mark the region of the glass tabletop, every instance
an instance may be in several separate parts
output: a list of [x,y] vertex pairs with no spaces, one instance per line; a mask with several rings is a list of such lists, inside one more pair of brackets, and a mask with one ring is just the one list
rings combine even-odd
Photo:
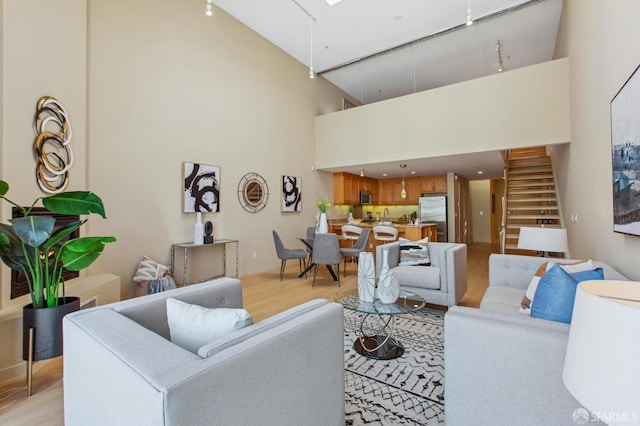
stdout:
[[359,300],[357,287],[339,292],[334,296],[334,301],[342,304],[345,308],[362,313],[370,314],[393,315],[404,314],[416,311],[424,307],[426,302],[423,298],[416,294],[401,290],[399,298],[393,303],[385,304],[376,299],[374,302],[366,302]]

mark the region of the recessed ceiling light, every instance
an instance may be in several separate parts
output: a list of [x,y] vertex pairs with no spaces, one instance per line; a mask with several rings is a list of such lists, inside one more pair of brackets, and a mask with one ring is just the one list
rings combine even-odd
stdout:
[[387,175],[387,173],[383,173],[383,177],[386,177]]
[[483,173],[483,171],[478,171],[477,173],[480,175],[484,174]]
[[411,174],[416,174],[416,171],[411,171]]
[[332,6],[338,3],[343,0],[324,0],[331,6]]

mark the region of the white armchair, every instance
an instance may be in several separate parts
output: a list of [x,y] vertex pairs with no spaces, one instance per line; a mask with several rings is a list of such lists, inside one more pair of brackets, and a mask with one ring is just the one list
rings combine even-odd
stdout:
[[401,289],[420,295],[429,303],[438,305],[451,306],[458,304],[462,298],[467,288],[467,249],[466,244],[427,242],[431,266],[407,266],[399,265],[400,259],[400,241],[389,243],[376,247],[376,274],[381,273],[382,251],[388,249],[388,259],[389,267],[399,281]]

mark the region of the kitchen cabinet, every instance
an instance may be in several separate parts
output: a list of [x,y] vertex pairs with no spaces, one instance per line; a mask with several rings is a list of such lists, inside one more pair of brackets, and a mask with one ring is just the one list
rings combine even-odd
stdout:
[[359,194],[358,183],[356,179],[359,177],[351,174],[339,172],[340,173],[334,173],[333,178],[333,203],[337,205],[345,205],[343,204],[355,205],[359,204]]
[[413,226],[396,226],[399,230],[399,237],[405,238],[411,241],[417,241],[427,237],[430,242],[437,242],[437,227],[436,223],[431,225]]
[[385,179],[379,181],[379,202],[376,204],[387,205],[413,205],[418,204],[418,199],[421,195],[420,178],[405,178],[405,189],[407,196],[404,200],[401,196],[402,186],[402,178],[398,178],[396,179]]
[[371,192],[372,196],[372,204],[378,204],[378,182],[376,179],[370,178],[366,178],[367,184],[367,191]]
[[394,180],[390,179],[385,179],[383,180],[379,180],[379,199],[378,204],[384,205],[388,205],[393,204]]
[[379,180],[343,172],[333,173],[333,205],[360,205],[360,191],[370,192],[372,196],[372,204],[377,205],[418,205],[421,194],[447,193],[447,176],[443,175],[420,177],[405,177],[405,189],[407,196],[404,200],[401,196],[402,184],[402,178],[384,179]]
[[365,177],[358,177],[358,191],[356,194],[356,198],[358,198],[357,202],[359,205],[359,193],[360,191],[372,193],[372,204],[378,204],[378,182],[376,179]]
[[421,195],[421,178],[418,177],[414,178],[405,178],[405,189],[407,193],[407,197],[405,200],[404,204],[415,205],[419,204],[419,198]]
[[446,193],[447,191],[447,175],[436,175],[438,176],[433,176],[433,183],[434,193]]
[[430,194],[437,193],[447,193],[447,175],[436,175],[432,176],[421,177],[421,193],[426,193]]

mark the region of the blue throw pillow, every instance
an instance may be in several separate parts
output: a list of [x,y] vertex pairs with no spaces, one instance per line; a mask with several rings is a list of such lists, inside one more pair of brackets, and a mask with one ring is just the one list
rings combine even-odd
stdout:
[[602,268],[569,274],[558,265],[554,265],[541,279],[536,290],[531,310],[531,317],[545,319],[570,324],[571,322],[573,308],[578,282],[589,280],[600,280],[604,279]]

